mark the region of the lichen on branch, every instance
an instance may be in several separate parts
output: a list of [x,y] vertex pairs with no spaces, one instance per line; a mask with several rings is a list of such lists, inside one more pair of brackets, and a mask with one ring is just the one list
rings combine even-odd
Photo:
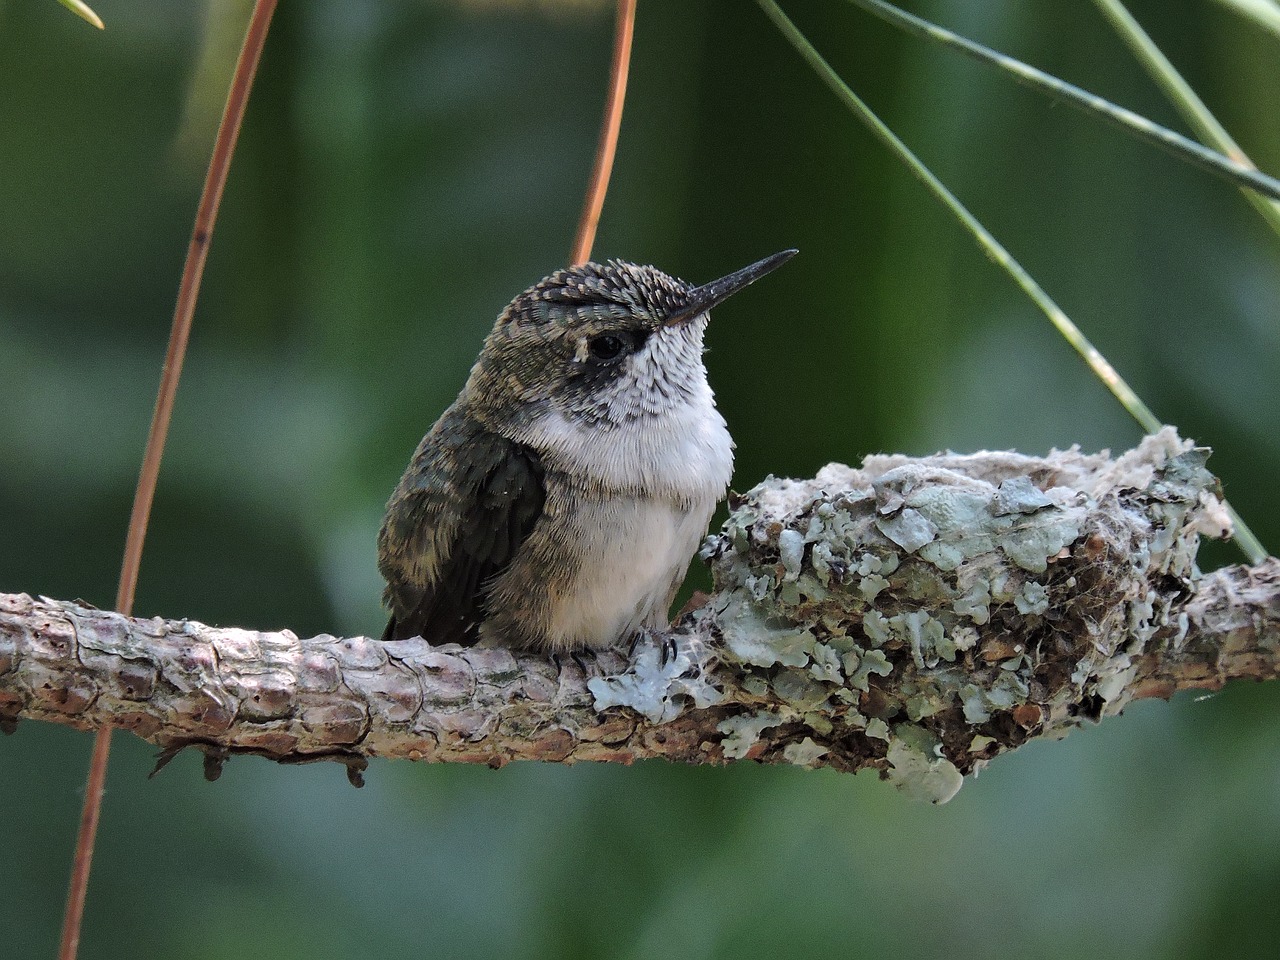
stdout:
[[1199,575],[1194,563],[1200,536],[1226,537],[1230,530],[1206,454],[1168,429],[1118,458],[1061,450],[1041,459],[1012,453],[867,458],[860,470],[833,464],[806,482],[771,478],[733,500],[730,518],[701,550],[715,575],[715,592],[666,634],[580,662],[494,648],[433,647],[422,639],[394,641],[215,628],[188,621],[136,620],[59,601],[0,594],[0,728],[29,717],[90,729],[110,722],[173,752],[192,745],[205,751],[211,775],[227,755],[254,754],[285,762],[342,759],[355,777],[372,756],[501,765],[512,759],[627,761],[650,756],[703,764],[750,760],[854,771],[871,767],[912,795],[938,803],[953,796],[966,774],[1035,737],[1060,737],[1073,726],[1117,713],[1132,699],[1220,685],[1232,677],[1274,678],[1280,670],[1280,562]]
[[1132,698],[1140,657],[1156,649],[1179,650],[1190,626],[1180,607],[1199,574],[1194,563],[1200,536],[1227,537],[1231,527],[1205,463],[1208,453],[1166,430],[1116,460],[1066,450],[1042,459],[1007,453],[869,458],[860,470],[832,464],[806,482],[770,479],[739,500],[723,531],[704,546],[719,587],[713,611],[726,654],[747,676],[743,684],[766,687],[784,706],[779,715],[806,723],[825,735],[813,744],[854,745],[907,792],[935,801],[950,799],[967,773],[1034,736],[1060,736],[1079,721],[1116,713]]

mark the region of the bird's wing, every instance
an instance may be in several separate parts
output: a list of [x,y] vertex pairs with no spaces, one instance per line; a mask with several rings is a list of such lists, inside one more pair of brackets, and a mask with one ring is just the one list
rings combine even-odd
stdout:
[[451,410],[423,441],[391,501],[379,540],[380,567],[388,582],[385,598],[392,611],[383,639],[400,639],[422,636],[434,644],[476,642],[478,626],[485,617],[486,587],[508,564],[544,510],[543,467],[535,451],[488,431]]

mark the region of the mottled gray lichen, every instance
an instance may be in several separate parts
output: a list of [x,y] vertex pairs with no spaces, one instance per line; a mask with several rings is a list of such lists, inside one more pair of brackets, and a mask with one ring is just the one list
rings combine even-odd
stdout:
[[940,742],[925,728],[910,723],[895,725],[885,754],[889,765],[887,779],[910,797],[935,803],[945,803],[958,792],[963,782],[963,776],[957,768],[943,753]]
[[[726,756],[747,756],[755,736],[793,722],[797,739],[784,748],[784,758],[805,765],[845,753],[853,767],[872,761],[887,779],[914,796],[941,803],[954,795],[966,773],[1035,735],[1059,736],[1074,724],[1120,710],[1142,645],[1178,629],[1157,578],[1194,579],[1198,535],[1225,536],[1230,528],[1201,450],[1166,429],[1115,461],[1072,450],[1041,460],[1001,452],[919,459],[871,457],[860,470],[831,464],[809,483],[770,478],[737,500],[723,531],[707,539],[701,555],[712,564],[718,592],[706,617],[723,644],[716,655],[748,676],[762,708],[721,721]],[[804,721],[818,712],[826,719],[827,734],[815,737]]]
[[780,714],[772,711],[761,711],[753,713],[739,713],[720,722],[716,729],[725,736],[720,745],[727,759],[740,759],[746,756],[751,747],[757,742],[761,733],[767,728],[779,726],[784,722]]
[[673,653],[652,637],[645,637],[635,648],[627,671],[617,675],[589,678],[587,686],[593,696],[596,709],[602,711],[619,705],[635,710],[652,723],[671,722],[689,703],[698,708],[706,708],[719,702],[722,695],[709,681],[701,666],[703,659],[697,645],[689,643],[678,645]]

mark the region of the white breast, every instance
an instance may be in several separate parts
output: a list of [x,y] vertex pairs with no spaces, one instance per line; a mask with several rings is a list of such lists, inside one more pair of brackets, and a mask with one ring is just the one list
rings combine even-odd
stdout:
[[660,416],[640,418],[613,426],[569,422],[558,410],[548,410],[523,429],[518,439],[537,450],[549,468],[592,479],[607,489],[634,491],[640,488],[651,495],[695,499],[710,496],[712,504],[725,494],[732,473],[734,445],[725,422],[714,406],[710,390],[705,388],[705,395],[690,403],[680,405]]
[[[724,496],[732,473],[733,442],[704,381],[692,396],[655,415],[637,417],[612,424],[574,421],[558,410],[544,410],[512,437],[537,451],[546,469],[547,500],[542,517],[513,567],[495,583],[495,597],[510,610],[526,607],[547,650],[608,646],[627,639],[639,629],[665,627],[670,603],[702,538],[717,502]],[[500,639],[501,623],[482,626],[482,635]],[[538,602],[530,604],[526,590],[537,583]]]

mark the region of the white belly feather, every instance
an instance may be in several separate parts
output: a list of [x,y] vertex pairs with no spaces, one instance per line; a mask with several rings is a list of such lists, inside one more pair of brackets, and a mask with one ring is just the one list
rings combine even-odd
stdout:
[[579,505],[571,527],[582,537],[576,542],[582,562],[560,601],[551,607],[548,634],[559,645],[598,644],[632,636],[639,629],[665,626],[671,596],[682,580],[716,504],[712,499],[688,509],[663,500],[615,499]]

